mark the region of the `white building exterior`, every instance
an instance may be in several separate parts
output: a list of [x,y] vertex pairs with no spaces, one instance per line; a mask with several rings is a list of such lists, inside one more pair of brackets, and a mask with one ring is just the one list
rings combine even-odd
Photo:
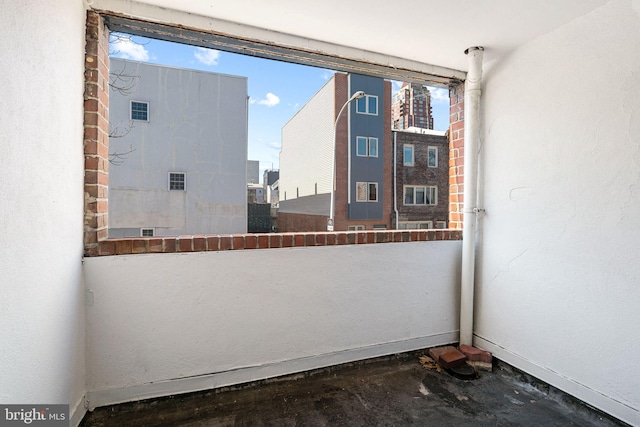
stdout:
[[280,212],[311,213],[318,215],[329,215],[329,201],[328,196],[332,187],[331,172],[333,157],[333,142],[335,105],[335,79],[331,78],[282,128],[282,144],[279,162],[280,167],[279,186]]
[[[203,1],[62,0],[55,2],[3,2],[0,17],[0,68],[10,79],[0,86],[0,153],[4,162],[0,172],[0,284],[0,400],[4,403],[70,403],[71,425],[77,425],[89,406],[98,402],[118,402],[216,387],[341,362],[345,353],[355,360],[456,339],[460,242],[424,242],[308,248],[245,251],[95,257],[83,260],[84,195],[83,110],[86,11],[90,6],[150,21],[223,32],[397,67],[430,64],[465,69],[464,49],[481,43],[487,47],[482,99],[480,201],[487,215],[481,215],[478,244],[475,343],[511,364],[631,424],[640,426],[640,389],[635,375],[640,345],[638,322],[640,215],[640,79],[640,4],[631,0],[562,0],[553,3],[553,14],[543,2],[496,0],[471,9],[466,2],[409,1],[408,7],[447,25],[419,26],[404,45],[388,23],[388,9],[364,7],[364,3],[251,2],[249,7]],[[284,266],[288,272],[266,278],[255,263]],[[203,294],[219,304],[217,310],[205,309]],[[429,276],[410,274],[417,265],[425,265]],[[285,10],[296,10],[296,19],[283,18]],[[353,22],[372,23],[355,32]],[[343,13],[335,14],[336,6],[349,6]],[[311,25],[331,19],[336,25]]]
[[[161,236],[187,234],[246,233],[247,221],[246,192],[247,152],[247,78],[186,69],[175,68],[111,58],[110,123],[111,133],[109,153],[112,159],[109,174],[109,237],[132,237],[151,234]],[[139,81],[124,95],[113,86],[133,84],[120,75],[132,76]]]

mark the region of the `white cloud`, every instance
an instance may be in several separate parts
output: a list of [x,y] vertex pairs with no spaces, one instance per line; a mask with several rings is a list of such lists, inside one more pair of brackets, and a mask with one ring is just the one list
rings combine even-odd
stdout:
[[403,82],[401,81],[396,81],[392,80],[392,92],[397,92],[402,86]]
[[432,102],[437,103],[449,103],[449,91],[446,89],[442,88],[428,87],[428,89],[431,95],[431,98]]
[[121,58],[141,61],[145,61],[149,60],[149,52],[144,45],[136,43],[129,37],[120,37],[112,44],[113,56]]
[[196,47],[194,54],[195,58],[202,64],[210,66],[217,65],[220,56],[220,52],[216,50],[208,49],[209,48]]
[[268,144],[269,146],[270,147],[274,149],[279,150],[281,149],[281,142],[279,141],[275,141]]
[[329,80],[334,74],[334,72],[329,70],[325,70],[321,75],[321,78],[324,80]]
[[250,104],[252,104],[256,103],[260,105],[264,105],[268,107],[272,107],[279,104],[280,102],[280,98],[276,95],[272,93],[267,93],[265,99],[258,100],[251,98],[250,99]]

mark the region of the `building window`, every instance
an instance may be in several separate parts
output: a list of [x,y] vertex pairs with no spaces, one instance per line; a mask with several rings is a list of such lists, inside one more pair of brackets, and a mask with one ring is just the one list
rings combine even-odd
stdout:
[[148,121],[148,116],[149,106],[148,102],[143,102],[131,101],[131,120]]
[[404,166],[414,166],[414,145],[404,144]]
[[378,183],[370,182],[356,182],[356,202],[377,202],[378,200],[377,193],[378,195]]
[[370,137],[369,140],[369,156],[372,157],[378,157],[378,139],[376,138]]
[[378,138],[368,137],[370,138],[364,137],[359,136],[356,138],[357,144],[356,152],[357,156],[368,157],[378,157]]
[[428,159],[427,166],[431,168],[437,168],[438,166],[438,151],[437,147],[428,147]]
[[186,190],[186,173],[178,172],[170,172],[169,175],[169,190],[182,190],[182,191]]
[[154,235],[154,229],[152,228],[142,228],[141,231],[141,236],[144,237],[153,237]]
[[378,115],[378,97],[373,95],[366,95],[363,97],[358,99],[356,103],[356,112],[361,114]]
[[351,225],[353,226],[348,226],[348,231],[363,231],[365,230],[365,226],[363,225]]
[[404,205],[437,205],[437,186],[404,186]]
[[447,227],[447,221],[436,221],[436,228],[439,229],[446,229]]
[[423,229],[432,229],[432,221],[406,221],[402,222],[398,222],[398,229],[402,230]]

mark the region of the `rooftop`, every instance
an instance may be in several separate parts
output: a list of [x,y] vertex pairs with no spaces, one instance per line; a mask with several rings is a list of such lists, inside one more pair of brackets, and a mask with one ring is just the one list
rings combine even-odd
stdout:
[[419,351],[342,365],[229,388],[187,394],[99,408],[87,415],[83,423],[84,427],[133,425],[156,426],[232,426],[236,425],[313,426],[361,426],[384,425],[394,426],[417,425],[458,426],[534,425],[543,426],[620,426],[624,424],[521,372],[504,363],[495,361],[493,372],[482,372],[479,379],[468,381],[458,379],[443,371],[426,368],[418,360],[425,352]]

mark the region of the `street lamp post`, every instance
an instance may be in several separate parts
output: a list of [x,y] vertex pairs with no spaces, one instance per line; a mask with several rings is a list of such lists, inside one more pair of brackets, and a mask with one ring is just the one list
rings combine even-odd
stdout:
[[[333,131],[333,157],[331,174],[332,178],[332,183],[330,207],[330,213],[329,217],[327,221],[327,231],[334,231],[334,222],[335,199],[336,179],[335,169],[336,157],[336,153],[337,125],[341,115],[348,104],[353,101],[357,99],[363,98],[365,96],[365,92],[361,91],[356,92],[344,103],[335,119]],[[350,141],[347,142],[350,144]]]

